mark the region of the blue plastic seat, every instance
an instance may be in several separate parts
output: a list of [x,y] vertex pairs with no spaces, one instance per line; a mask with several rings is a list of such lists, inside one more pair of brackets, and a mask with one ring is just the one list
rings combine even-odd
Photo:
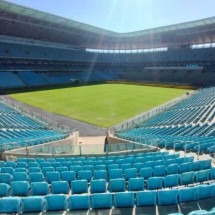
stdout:
[[28,169],[24,168],[15,168],[14,171],[17,172],[21,172],[28,173]]
[[7,173],[11,175],[13,175],[13,174],[15,171],[16,170],[12,167],[2,167],[1,170],[2,173]]
[[61,157],[57,157],[59,158],[55,158],[56,162],[60,162],[61,163],[65,161],[65,158]]
[[6,161],[5,163],[5,167],[9,167],[16,168],[17,163],[13,161]]
[[201,160],[200,163],[200,168],[201,170],[210,169],[211,167],[211,161],[212,163],[211,159],[207,159],[205,160]]
[[210,172],[209,171],[210,180],[214,180],[215,178],[215,167],[213,167],[209,170]]
[[82,168],[82,170],[88,170],[92,172],[94,171],[94,166],[92,165],[83,165]]
[[10,187],[11,186],[5,183],[0,183],[0,197],[5,197],[9,195]]
[[71,184],[71,188],[72,194],[75,194],[88,193],[88,184],[87,180],[74,180],[76,181],[72,181]]
[[119,164],[112,164],[108,165],[108,173],[110,173],[110,170],[115,169],[119,169]]
[[31,195],[47,195],[49,192],[49,186],[47,182],[34,182],[32,183],[31,184]]
[[114,206],[115,208],[128,207],[133,207],[134,205],[134,193],[132,192],[122,192],[118,193],[115,193],[114,196]]
[[32,182],[43,182],[44,181],[44,177],[43,173],[39,172],[31,172],[33,173],[29,173],[29,181]]
[[57,167],[62,167],[62,164],[59,162],[50,162],[50,165],[55,168],[55,171]]
[[183,163],[178,166],[179,173],[191,172],[192,170],[192,163],[191,162],[189,163]]
[[112,194],[110,193],[100,193],[98,194],[92,194],[91,198],[92,202],[92,209],[103,209],[108,208],[108,209],[112,208]]
[[195,171],[194,173],[193,171],[191,172],[182,173],[180,176],[180,185],[184,185],[193,184],[194,182]]
[[100,164],[102,165],[95,165],[94,170],[94,171],[99,170],[105,170],[106,172],[106,165]]
[[128,190],[131,191],[143,191],[144,189],[144,178],[130,178],[128,182]]
[[46,211],[63,211],[67,209],[67,199],[66,195],[60,194],[54,194],[50,195],[46,195],[45,197],[46,201]]
[[132,163],[124,163],[120,165],[120,167],[123,171],[123,172],[127,169],[133,168],[132,167]]
[[46,173],[49,172],[55,172],[55,171],[54,167],[43,167],[42,170],[42,172],[46,178]]
[[141,168],[139,172],[139,176],[145,179],[146,180],[151,177],[152,177],[153,173],[153,169],[150,167],[144,167],[146,168]]
[[0,183],[5,183],[10,185],[13,179],[12,175],[11,175],[8,173],[0,173]]
[[70,171],[74,171],[76,174],[77,176],[78,174],[78,172],[82,170],[82,166],[80,165],[73,165],[70,167]]
[[40,163],[34,162],[29,162],[28,164],[28,168],[33,167],[40,167],[39,164]]
[[97,179],[99,180],[91,180],[90,185],[90,192],[93,193],[102,193],[106,192],[107,188],[106,190],[106,180],[102,179]]
[[159,166],[155,166],[153,170],[153,175],[156,177],[161,176],[165,176],[165,165],[161,165]]
[[44,197],[38,196],[28,196],[30,197],[25,197],[21,199],[21,203],[22,211],[23,213],[38,212],[43,212],[44,208],[45,201]]
[[140,169],[143,168],[144,168],[144,163],[138,162],[134,163],[133,162],[133,167],[137,169],[137,170],[139,174]]
[[123,178],[123,170],[121,169],[111,169],[109,172],[109,179],[112,179]]
[[109,182],[109,191],[112,192],[124,192],[125,190],[125,179],[121,178],[122,179],[111,179]]
[[13,175],[13,181],[28,181],[28,178],[27,173],[23,172],[15,172]]
[[15,213],[15,214],[20,212],[20,207],[21,203],[20,198],[16,197],[9,197],[5,198],[1,198],[0,201],[0,213],[2,214],[6,213],[11,214]]
[[197,200],[197,191],[198,187],[197,186],[195,187],[187,187],[179,189],[178,196],[179,198],[179,202],[180,204],[184,202],[195,201]]
[[68,194],[69,192],[69,185],[67,181],[53,181],[51,184],[51,190],[53,194]]
[[209,169],[204,169],[206,170],[202,170],[195,172],[195,182],[197,183],[201,182],[199,183],[206,181],[210,180],[209,179]]
[[5,167],[6,163],[5,162],[0,160],[0,168]]
[[164,188],[171,187],[175,187],[179,185],[179,174],[175,174],[171,175],[168,175],[164,177]]
[[17,162],[16,168],[28,168],[28,163],[26,162]]
[[46,175],[46,182],[50,184],[55,181],[60,181],[60,173],[58,172],[47,172]]
[[200,169],[200,161],[194,161],[196,162],[192,162],[192,171],[199,171]]
[[72,162],[72,166],[82,166],[83,164],[83,162],[81,161],[75,160]]
[[11,192],[12,196],[27,196],[29,194],[30,186],[28,182],[24,181],[14,181],[16,182],[12,182],[11,185]]
[[171,189],[173,190],[158,190],[157,194],[158,204],[159,205],[177,205],[178,203],[178,190]]
[[54,158],[46,158],[46,162],[52,163],[57,161],[56,160],[55,158]]
[[62,167],[67,167],[68,169],[69,171],[69,169],[72,164],[72,162],[70,161],[64,161],[60,164],[62,164]]
[[138,207],[145,206],[156,205],[156,191],[150,190],[152,191],[138,191],[136,195],[136,206]]
[[214,186],[213,184],[209,185],[203,184],[205,185],[199,185],[197,189],[197,198],[198,200],[201,199],[209,198],[214,197],[215,193],[214,192]]
[[29,170],[29,173],[37,172],[41,172],[41,169],[38,167],[31,167],[27,170]]
[[51,166],[50,162],[40,162],[40,166],[42,170],[44,167],[51,167]]
[[63,174],[61,173],[69,170],[68,167],[64,166],[60,166],[62,167],[56,167],[56,172],[59,172],[60,174],[60,176]]
[[72,181],[76,180],[76,175],[74,171],[65,171],[61,173],[61,177],[62,181],[66,181],[70,184]]
[[93,178],[96,179],[103,179],[107,180],[107,171],[105,170],[96,170],[95,169]]
[[148,178],[147,183],[147,189],[150,190],[161,189],[163,185],[163,179],[165,178],[161,177],[150,177],[152,178]]
[[78,179],[81,180],[85,179],[86,180],[89,182],[91,181],[92,177],[92,171],[88,170],[82,170],[78,172]]
[[68,208],[70,211],[77,210],[89,210],[90,208],[90,196],[85,194],[86,195],[71,195],[68,199]]
[[209,213],[205,210],[195,210],[187,214],[190,215],[213,215],[213,213],[211,214],[207,214]]
[[125,180],[129,180],[131,178],[136,178],[137,176],[137,169],[135,168],[128,168],[130,169],[125,169],[124,174],[124,176]]

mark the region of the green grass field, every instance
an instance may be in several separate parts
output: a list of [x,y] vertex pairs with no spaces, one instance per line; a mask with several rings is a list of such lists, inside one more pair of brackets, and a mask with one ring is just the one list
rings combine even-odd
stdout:
[[168,88],[135,85],[119,84],[102,84],[100,85],[92,85],[66,88],[43,90],[10,94],[10,96],[17,100],[45,110],[63,115],[102,127],[109,127],[125,120],[143,112],[151,109],[156,106],[160,105],[175,98],[185,94],[187,90],[182,89]]

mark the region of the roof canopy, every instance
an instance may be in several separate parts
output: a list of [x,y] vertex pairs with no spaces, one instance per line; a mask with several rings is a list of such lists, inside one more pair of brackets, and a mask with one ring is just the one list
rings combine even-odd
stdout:
[[134,32],[128,33],[118,33],[106,30],[68,19],[29,8],[7,2],[8,1],[0,1],[0,35],[25,38],[51,42],[68,44],[81,49],[89,48],[93,49],[118,50],[125,50],[166,47],[185,47],[194,44],[211,43],[215,42],[215,17],[179,24],[156,28]]

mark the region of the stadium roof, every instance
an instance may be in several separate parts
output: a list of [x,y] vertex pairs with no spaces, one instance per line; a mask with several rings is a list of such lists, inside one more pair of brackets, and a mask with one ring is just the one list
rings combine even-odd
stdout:
[[212,17],[200,20],[179,24],[145,30],[128,33],[117,33],[68,19],[19,5],[0,0],[0,35],[17,37],[60,43],[68,44],[78,48],[105,49],[117,50],[153,48],[166,47],[179,47],[188,46],[194,44],[211,43],[215,42],[215,17]]

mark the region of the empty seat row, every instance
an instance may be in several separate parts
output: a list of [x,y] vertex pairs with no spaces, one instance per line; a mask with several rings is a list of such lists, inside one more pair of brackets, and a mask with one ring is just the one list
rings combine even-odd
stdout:
[[180,204],[184,202],[195,201],[201,199],[207,198],[211,198],[215,196],[215,184],[209,185],[200,185],[196,187],[189,187],[178,190],[173,189],[169,190],[149,191],[140,191],[135,194],[134,192],[123,192],[111,194],[112,193],[101,193],[89,195],[90,194],[78,195],[73,195],[68,197],[62,194],[56,194],[46,195],[45,197],[37,196],[25,197],[21,198],[17,197],[5,197],[0,199],[0,213],[19,213],[22,211],[23,213],[51,211],[68,211],[79,210],[100,209],[106,209],[126,207],[132,207],[136,205],[138,207],[142,207],[152,205],[176,205]]

